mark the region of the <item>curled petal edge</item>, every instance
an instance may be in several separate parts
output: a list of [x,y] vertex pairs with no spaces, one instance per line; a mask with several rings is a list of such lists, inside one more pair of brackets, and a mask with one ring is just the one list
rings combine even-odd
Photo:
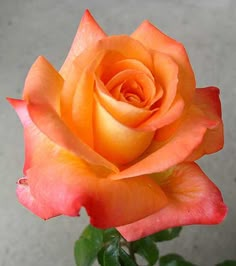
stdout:
[[134,241],[138,239],[162,230],[172,227],[195,224],[217,224],[223,221],[227,213],[227,207],[224,203],[221,194],[219,190],[202,171],[198,165],[194,163],[184,163],[175,167],[172,174],[165,180],[160,183],[161,187],[166,194],[169,200],[168,205],[156,213],[150,216],[133,223],[119,227],[117,229],[127,241]]

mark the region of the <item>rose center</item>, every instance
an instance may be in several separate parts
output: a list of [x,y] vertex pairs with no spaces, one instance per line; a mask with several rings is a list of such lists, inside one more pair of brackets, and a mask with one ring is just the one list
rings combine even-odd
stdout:
[[132,80],[126,80],[122,85],[120,91],[120,98],[123,98],[121,99],[130,103],[130,104],[137,105],[139,106],[145,99],[142,88],[136,81]]
[[133,105],[140,108],[145,108],[149,109],[152,101],[156,93],[156,89],[153,78],[143,72],[129,69],[120,72],[113,76],[107,83],[106,88],[113,97],[119,101],[123,101]]

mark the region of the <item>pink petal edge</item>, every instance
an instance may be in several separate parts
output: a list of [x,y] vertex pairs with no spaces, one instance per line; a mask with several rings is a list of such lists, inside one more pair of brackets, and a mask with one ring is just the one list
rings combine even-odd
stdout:
[[224,204],[221,193],[211,180],[205,175],[197,164],[193,163],[184,163],[177,166],[173,176],[167,180],[167,182],[162,184],[161,187],[166,193],[166,194],[169,199],[169,204],[156,213],[148,217],[127,225],[119,227],[117,229],[127,241],[133,241],[168,228],[179,226],[195,224],[217,224],[223,221],[227,213],[227,206]]

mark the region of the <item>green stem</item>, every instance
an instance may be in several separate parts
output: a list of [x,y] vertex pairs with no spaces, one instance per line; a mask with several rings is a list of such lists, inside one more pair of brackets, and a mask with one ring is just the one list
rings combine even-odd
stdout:
[[137,263],[136,260],[134,251],[131,243],[127,242],[127,246],[131,257],[135,263]]

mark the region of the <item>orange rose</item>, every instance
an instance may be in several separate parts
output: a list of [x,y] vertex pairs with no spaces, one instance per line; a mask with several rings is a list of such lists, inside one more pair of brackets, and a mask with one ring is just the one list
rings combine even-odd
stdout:
[[183,45],[165,35],[147,21],[143,22],[131,36],[121,35],[107,36],[99,26],[87,10],[83,17],[68,56],[59,73],[44,57],[39,57],[30,70],[26,80],[22,100],[9,99],[19,116],[24,127],[25,145],[25,156],[24,177],[19,180],[17,190],[19,201],[33,212],[44,219],[59,215],[78,216],[81,206],[85,207],[93,225],[101,228],[116,227],[127,240],[134,240],[165,228],[181,225],[199,223],[212,224],[221,222],[227,211],[219,191],[216,187],[193,161],[204,155],[218,151],[223,145],[223,133],[218,89],[212,87],[201,89],[195,89],[195,81],[193,72]]

